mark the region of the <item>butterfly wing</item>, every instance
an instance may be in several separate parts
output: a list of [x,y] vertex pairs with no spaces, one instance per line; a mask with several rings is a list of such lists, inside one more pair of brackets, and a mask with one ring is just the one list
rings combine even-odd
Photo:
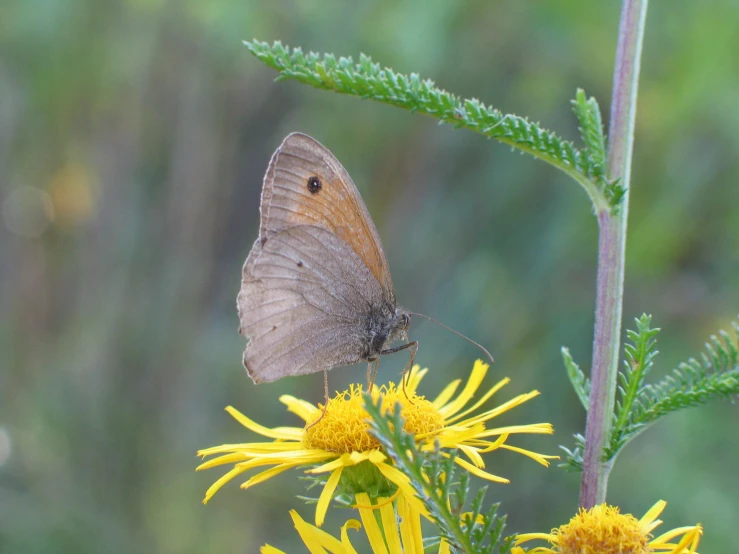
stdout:
[[390,306],[384,302],[382,288],[368,268],[350,246],[330,231],[319,226],[297,225],[272,234],[267,241],[256,240],[245,265],[241,289],[237,301],[241,326],[239,331],[250,340],[244,353],[244,364],[254,382],[270,382],[285,376],[310,373],[342,365],[353,364],[367,358],[368,338],[367,322],[369,314],[379,306],[385,306],[385,313],[389,313]]
[[382,288],[385,299],[395,305],[395,297],[388,264],[376,228],[360,195],[349,174],[330,151],[313,138],[300,133],[292,133],[286,137],[271,159],[264,181],[261,203],[260,239],[265,242],[273,235],[295,225],[308,225],[320,227],[330,231],[345,242],[358,256]]

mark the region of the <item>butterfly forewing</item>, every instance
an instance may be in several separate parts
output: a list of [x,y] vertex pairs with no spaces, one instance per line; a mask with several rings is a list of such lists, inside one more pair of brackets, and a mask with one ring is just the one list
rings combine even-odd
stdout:
[[295,225],[313,225],[329,230],[349,245],[381,285],[387,299],[394,302],[394,293],[388,264],[377,231],[364,203],[349,174],[330,151],[313,138],[300,133],[289,134],[273,156],[266,174],[262,192],[260,237],[265,240],[275,233]]

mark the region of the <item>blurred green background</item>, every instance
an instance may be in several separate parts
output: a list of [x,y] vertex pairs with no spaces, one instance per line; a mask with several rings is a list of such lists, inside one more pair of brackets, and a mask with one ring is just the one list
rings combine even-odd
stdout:
[[[304,489],[295,472],[242,493],[233,482],[204,507],[200,499],[221,471],[194,472],[196,449],[251,437],[222,410],[230,403],[267,426],[297,424],[276,399],[285,392],[318,402],[323,396],[320,374],[255,387],[243,371],[235,305],[241,266],[257,233],[259,192],[269,157],[286,133],[300,129],[329,146],[353,176],[382,235],[401,304],[431,315],[488,346],[497,360],[488,380],[513,377],[501,399],[535,388],[544,394],[505,417],[503,422],[553,422],[556,436],[518,439],[517,444],[553,454],[583,428],[584,414],[565,377],[558,349],[566,344],[584,369],[590,364],[597,228],[585,193],[556,170],[493,141],[390,107],[312,89],[294,82],[274,83],[275,73],[250,55],[240,40],[254,38],[343,55],[369,54],[382,65],[432,78],[442,87],[533,119],[575,141],[577,137],[569,102],[578,86],[599,99],[607,119],[619,2],[360,1],[134,0],[10,0],[0,21],[0,553],[256,552],[267,540],[289,552],[302,552],[287,512],[296,506],[307,519],[313,511],[294,498]],[[739,4],[733,0],[705,3],[677,0],[650,5],[641,80],[627,263],[625,324],[647,311],[661,328],[657,376],[699,351],[705,339],[739,312],[739,70]],[[700,552],[734,552],[739,504],[737,406],[725,402],[672,415],[630,445],[618,459],[611,483],[609,500],[640,516],[658,499],[668,500],[665,529],[702,521],[707,531]],[[492,486],[488,499],[503,500],[511,531],[547,530],[566,521],[576,509],[579,477],[504,452],[487,456],[488,468],[511,479],[513,484]],[[449,333],[417,320],[410,335],[421,342],[418,361],[431,369],[422,392],[433,396],[449,379],[466,375],[479,352]],[[330,385],[335,390],[364,379],[364,366],[332,371]],[[395,379],[406,358],[385,358],[378,381]],[[332,509],[325,529],[335,533],[348,513]]]

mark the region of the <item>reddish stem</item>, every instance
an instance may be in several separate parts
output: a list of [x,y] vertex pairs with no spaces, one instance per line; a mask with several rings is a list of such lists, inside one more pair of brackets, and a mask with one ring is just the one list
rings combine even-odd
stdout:
[[619,28],[609,129],[608,178],[612,181],[617,180],[627,191],[617,209],[605,209],[597,212],[599,227],[599,246],[594,339],[590,394],[580,495],[580,506],[587,508],[605,502],[611,463],[602,461],[602,454],[609,438],[612,427],[620,348],[626,237],[631,165],[640,61],[648,0],[624,0]]

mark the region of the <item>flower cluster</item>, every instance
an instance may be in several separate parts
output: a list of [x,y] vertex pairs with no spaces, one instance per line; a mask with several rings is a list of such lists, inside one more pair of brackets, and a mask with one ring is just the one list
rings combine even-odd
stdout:
[[[241,488],[247,489],[291,469],[300,468],[312,475],[328,475],[316,507],[315,524],[321,526],[330,503],[341,481],[343,490],[351,494],[372,490],[376,496],[400,495],[423,515],[425,509],[413,491],[407,476],[396,469],[380,447],[380,443],[370,432],[360,386],[354,386],[329,400],[326,411],[304,400],[285,395],[279,400],[304,421],[305,427],[265,428],[232,407],[225,408],[244,427],[273,441],[223,445],[198,451],[199,456],[218,456],[199,465],[200,470],[233,463],[233,468],[214,483],[206,493],[204,502],[208,502],[223,485],[240,475],[256,468],[269,467],[242,483]],[[538,395],[538,390],[522,394],[500,405],[475,414],[496,393],[508,383],[510,379],[503,379],[490,388],[473,404],[469,405],[487,373],[488,365],[477,361],[464,387],[456,394],[462,382],[458,379],[448,384],[432,402],[416,392],[427,371],[416,366],[412,368],[405,387],[399,387],[392,383],[372,390],[375,399],[380,397],[385,410],[399,403],[405,422],[405,429],[415,436],[422,449],[431,450],[438,444],[444,449],[457,449],[467,458],[455,457],[456,463],[472,474],[492,482],[507,483],[508,479],[486,471],[482,454],[498,450],[506,450],[522,454],[547,467],[550,457],[508,444],[509,436],[519,434],[552,434],[551,424],[545,423],[487,428],[488,421]]]
[[[539,533],[519,534],[516,538],[516,545],[511,554],[524,554],[528,552],[532,554],[647,554],[660,552],[672,554],[688,554],[695,553],[702,534],[702,527],[698,525],[673,529],[655,538],[650,533],[663,522],[657,519],[666,506],[666,502],[658,501],[639,521],[631,514],[621,514],[619,508],[604,504],[596,506],[589,510],[582,509],[566,524],[548,533]],[[549,543],[551,547],[537,547],[528,551],[517,546],[533,540],[543,540]],[[669,542],[680,536],[678,543]]]
[[[618,508],[603,504],[588,510],[582,510],[567,523],[549,533],[537,533],[521,534],[515,537],[516,546],[534,540],[548,541],[551,547],[537,547],[528,551],[518,546],[513,547],[510,554],[647,554],[656,553],[679,554],[695,554],[703,531],[700,525],[676,528],[653,539],[651,532],[663,522],[657,519],[666,506],[665,501],[659,501],[639,521],[632,515],[621,514]],[[381,521],[386,524],[382,533],[369,508],[359,508],[373,554],[399,554],[404,553],[423,554],[423,538],[420,532],[420,518],[402,510],[398,510],[398,525],[391,505],[385,503],[381,509]],[[310,552],[327,552],[331,554],[358,554],[348,536],[348,529],[360,530],[362,526],[357,520],[349,520],[341,527],[341,540],[304,521],[294,510],[291,514],[296,529]],[[262,554],[286,554],[267,544],[261,549]],[[449,545],[443,540],[439,543],[438,554],[450,554]],[[678,543],[671,541],[679,537]]]
[[[226,483],[252,471],[240,487],[246,489],[293,469],[300,469],[322,484],[314,515],[314,524],[307,523],[294,509],[290,514],[299,536],[310,552],[338,554],[357,554],[349,533],[363,528],[373,553],[391,554],[410,553],[423,554],[425,542],[421,532],[421,518],[429,516],[426,505],[417,495],[409,476],[397,468],[378,440],[370,431],[363,387],[353,386],[330,399],[325,407],[285,394],[279,400],[304,423],[301,427],[264,427],[232,407],[225,408],[243,427],[267,440],[224,445],[203,449],[197,453],[207,459],[196,469],[203,470],[224,465],[232,467],[208,489],[203,500],[206,504]],[[390,383],[370,391],[375,405],[381,404],[383,412],[400,406],[405,431],[412,436],[420,452],[439,452],[448,458],[455,450],[454,463],[467,473],[493,483],[509,483],[508,479],[488,470],[483,455],[496,451],[515,452],[548,467],[551,457],[510,444],[511,437],[521,434],[551,434],[554,430],[548,422],[496,427],[490,424],[496,417],[536,397],[539,391],[522,394],[492,407],[486,405],[510,380],[503,378],[474,400],[488,371],[488,365],[478,360],[464,386],[461,379],[453,380],[431,401],[417,391],[428,370],[413,366],[403,387]],[[678,554],[694,553],[703,531],[700,526],[678,528],[654,538],[651,533],[661,522],[657,518],[666,505],[659,501],[641,520],[620,513],[618,508],[602,505],[588,511],[582,510],[566,524],[548,533],[519,534],[514,538],[513,554],[645,554],[655,552]],[[339,498],[357,510],[361,522],[351,518],[341,527],[339,539],[321,529],[332,501]],[[545,540],[549,545],[526,550],[521,545],[534,540]],[[445,540],[436,538],[439,554],[449,554],[450,548]],[[262,549],[262,554],[277,554],[282,551],[266,544]]]

